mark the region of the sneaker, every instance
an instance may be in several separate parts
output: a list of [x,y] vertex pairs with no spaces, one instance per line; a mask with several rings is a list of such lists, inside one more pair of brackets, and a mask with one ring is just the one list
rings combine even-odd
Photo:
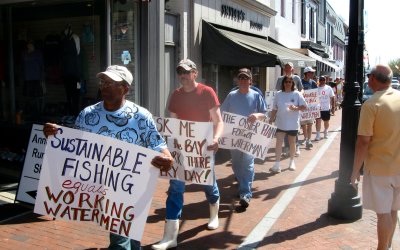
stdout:
[[326,130],[324,133],[324,139],[328,139],[328,132]]
[[291,161],[289,166],[289,170],[295,171],[296,169],[296,167],[294,161]]
[[306,144],[306,140],[302,140],[304,141],[300,141],[299,144],[300,145],[305,145]]
[[300,147],[297,146],[296,148],[295,155],[296,157],[300,156]]
[[273,166],[273,168],[272,166],[269,170],[274,173],[280,173],[281,171],[279,164],[279,163],[276,162]]
[[309,149],[313,147],[313,145],[311,141],[309,139],[306,143],[306,148]]
[[247,208],[249,206],[250,200],[248,197],[245,196],[240,199],[240,204],[243,208]]
[[315,138],[315,141],[320,141],[321,139],[320,134],[318,133]]

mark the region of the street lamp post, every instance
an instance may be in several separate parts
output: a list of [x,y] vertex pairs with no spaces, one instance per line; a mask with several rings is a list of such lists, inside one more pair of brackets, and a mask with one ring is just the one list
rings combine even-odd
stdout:
[[358,97],[360,91],[360,87],[359,83],[362,83],[364,78],[363,63],[364,35],[363,18],[364,0],[350,0],[349,23],[349,36],[347,52],[346,67],[346,83],[344,87],[345,94],[342,104],[342,119],[341,138],[340,151],[339,176],[335,183],[335,189],[331,196],[331,198],[328,202],[328,214],[334,218],[350,220],[359,220],[362,216],[362,209],[361,200],[357,190],[351,186],[350,181],[353,165],[359,115],[361,104]]

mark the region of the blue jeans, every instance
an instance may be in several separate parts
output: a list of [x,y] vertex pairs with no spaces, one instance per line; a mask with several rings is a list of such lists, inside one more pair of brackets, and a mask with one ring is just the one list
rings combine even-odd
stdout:
[[[168,197],[166,203],[166,220],[175,220],[180,218],[182,213],[183,203],[183,195],[185,191],[185,182],[177,180],[170,180],[170,184],[168,192]],[[203,185],[205,194],[207,199],[210,204],[215,204],[218,200],[220,196],[218,187],[216,181],[215,174],[214,176],[214,181],[212,186],[208,185]]]
[[247,198],[252,198],[252,185],[254,178],[254,157],[248,154],[242,152],[238,150],[230,150],[231,154],[232,162],[232,168],[235,176],[239,183],[239,190],[240,198],[246,197]]
[[111,233],[110,232],[109,238],[110,236],[110,244],[108,248],[108,249],[113,250],[142,250],[140,242],[126,237]]

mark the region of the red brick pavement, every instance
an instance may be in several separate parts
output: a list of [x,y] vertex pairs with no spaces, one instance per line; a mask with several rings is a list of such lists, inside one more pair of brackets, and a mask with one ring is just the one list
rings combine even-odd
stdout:
[[[237,192],[237,186],[232,173],[229,160],[225,160],[220,156],[216,169],[221,196],[220,219],[220,226],[217,230],[211,231],[206,229],[208,217],[208,206],[201,186],[188,185],[185,195],[185,202],[178,239],[179,243],[177,249],[235,249],[243,242],[246,237],[275,204],[321,147],[327,141],[314,142],[314,147],[311,151],[303,148],[300,157],[295,159],[297,171],[284,171],[276,176],[267,172],[274,160],[273,148],[269,153],[265,162],[257,161],[254,185],[254,196],[247,211],[242,211],[238,203]],[[259,244],[257,249],[374,249],[376,245],[376,217],[371,211],[364,211],[363,218],[355,222],[340,221],[330,217],[326,214],[328,201],[334,189],[334,183],[337,178],[338,172],[340,141],[340,133],[336,133],[336,137],[326,153],[317,164],[315,168],[304,182],[300,183],[301,187],[294,198]],[[97,249],[106,248],[108,244],[108,234],[95,225],[51,220],[43,216],[29,214],[0,225],[0,249]],[[142,241],[143,249],[150,249],[151,245],[162,238],[164,224],[166,191],[168,187],[168,181],[160,180],[155,194]],[[341,118],[341,112],[337,112],[331,121],[331,129],[335,130],[340,126]],[[397,232],[394,242],[394,249],[400,248],[400,241]],[[288,165],[288,160],[281,161],[282,166]]]

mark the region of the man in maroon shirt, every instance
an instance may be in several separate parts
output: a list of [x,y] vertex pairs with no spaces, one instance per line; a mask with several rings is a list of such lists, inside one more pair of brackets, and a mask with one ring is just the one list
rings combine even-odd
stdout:
[[[218,147],[218,138],[222,133],[223,127],[223,123],[219,107],[220,103],[216,94],[212,88],[201,83],[196,82],[198,71],[195,63],[188,59],[185,59],[180,61],[177,67],[177,73],[181,86],[173,92],[170,98],[168,109],[171,117],[185,120],[203,122],[212,122],[214,134],[212,145],[208,145],[207,150],[217,151]],[[170,186],[168,192],[168,197],[166,203],[166,221],[163,238],[159,243],[152,246],[153,249],[169,249],[177,246],[177,237],[179,229],[179,219],[181,216],[183,205],[183,194],[185,190],[185,183],[178,180],[170,180]],[[210,218],[208,224],[208,229],[213,230],[218,228],[219,224],[218,220],[219,200],[219,191],[214,175],[214,184],[211,186],[204,186],[206,197],[209,203],[210,213]]]

